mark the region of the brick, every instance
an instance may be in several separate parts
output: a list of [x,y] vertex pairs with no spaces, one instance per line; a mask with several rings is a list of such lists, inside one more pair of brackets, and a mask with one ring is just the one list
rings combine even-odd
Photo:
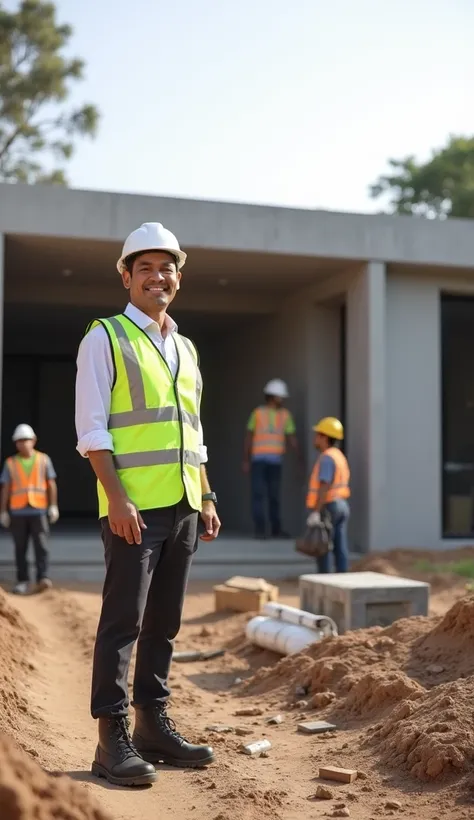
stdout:
[[319,778],[331,780],[343,783],[352,783],[357,777],[357,770],[353,770],[329,766],[327,767],[319,767]]

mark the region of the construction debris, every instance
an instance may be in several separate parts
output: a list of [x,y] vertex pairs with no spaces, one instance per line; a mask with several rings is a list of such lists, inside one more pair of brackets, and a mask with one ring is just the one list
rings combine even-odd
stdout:
[[334,795],[332,791],[328,788],[322,785],[318,785],[315,795],[315,799],[328,800],[333,799]]
[[325,732],[334,731],[337,729],[336,725],[329,723],[325,721],[310,721],[300,723],[296,726],[298,731],[306,734],[320,734]]
[[243,744],[240,748],[241,752],[248,755],[259,755],[263,752],[267,752],[271,747],[271,743],[266,739],[248,744]]
[[221,734],[230,733],[233,731],[233,727],[226,725],[216,724],[206,726],[206,731],[214,732]]
[[180,663],[194,662],[202,660],[208,660],[223,656],[225,653],[225,649],[218,649],[209,651],[201,650],[179,651],[173,653],[172,658],[173,661]]
[[277,725],[283,723],[284,719],[282,715],[281,714],[277,714],[277,715],[266,718],[265,723],[269,724],[270,725]]
[[251,717],[260,716],[263,714],[263,710],[257,707],[248,707],[237,710],[234,714],[239,717]]
[[202,656],[202,651],[183,651],[173,652],[172,660],[179,663],[183,663],[201,660]]
[[319,767],[319,777],[322,779],[326,779],[344,783],[352,783],[357,777],[357,772],[356,770],[340,768],[338,767],[328,766],[328,767]]
[[239,576],[234,576],[223,584],[214,586],[215,604],[215,611],[229,610],[243,612],[259,612],[266,603],[278,600],[279,592],[278,587],[270,584],[262,578],[255,578]]

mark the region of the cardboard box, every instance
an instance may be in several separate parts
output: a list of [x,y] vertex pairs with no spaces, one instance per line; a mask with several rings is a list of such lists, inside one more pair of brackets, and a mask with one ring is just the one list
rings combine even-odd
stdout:
[[279,593],[278,587],[268,584],[264,579],[250,578],[235,576],[224,584],[214,586],[215,604],[215,611],[229,610],[243,612],[259,612],[265,604],[271,601],[277,601]]

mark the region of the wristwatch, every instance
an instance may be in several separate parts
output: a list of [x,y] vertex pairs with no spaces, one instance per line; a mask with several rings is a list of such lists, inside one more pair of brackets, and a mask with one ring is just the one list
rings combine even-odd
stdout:
[[215,493],[213,492],[207,492],[209,493],[204,493],[202,496],[202,501],[211,501],[215,503],[213,504],[217,504],[217,497]]

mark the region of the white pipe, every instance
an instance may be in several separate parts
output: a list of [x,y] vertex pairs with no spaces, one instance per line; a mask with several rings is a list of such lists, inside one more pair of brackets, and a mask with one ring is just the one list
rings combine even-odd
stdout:
[[269,649],[284,655],[294,654],[301,651],[321,639],[323,635],[315,630],[304,626],[289,623],[266,616],[259,615],[248,621],[246,628],[246,637],[253,643],[263,648]]
[[338,633],[336,624],[330,617],[313,614],[297,608],[277,603],[266,603],[263,608],[263,613],[274,619],[280,620],[284,622],[307,627],[322,632],[324,637],[329,636],[337,636]]

